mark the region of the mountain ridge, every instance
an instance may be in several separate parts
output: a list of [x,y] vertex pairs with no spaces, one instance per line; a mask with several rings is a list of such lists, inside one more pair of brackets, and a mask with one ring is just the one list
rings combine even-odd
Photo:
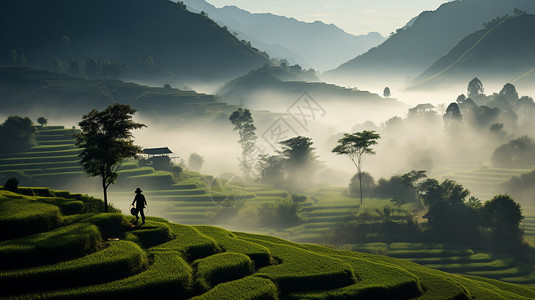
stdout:
[[508,82],[513,78],[517,78],[535,68],[535,59],[532,54],[535,50],[535,43],[525,36],[535,36],[535,15],[523,14],[512,17],[505,17],[494,26],[476,32],[464,38],[447,54],[441,58],[417,78],[414,81],[413,87],[431,87],[446,82],[458,81],[463,82],[475,77],[489,81],[485,79],[496,79]]
[[[270,13],[252,13],[235,6],[226,6],[218,8],[203,0],[185,0],[186,7],[190,10],[199,12],[204,11],[212,18],[223,26],[227,26],[237,33],[241,38],[249,41],[256,47],[268,52],[271,56],[281,59],[286,59],[293,64],[297,63],[304,67],[325,70],[335,67],[348,59],[366,51],[385,40],[379,33],[373,32],[366,35],[355,36],[347,33],[333,24],[326,24],[320,21],[310,22],[303,22],[291,17],[281,16]],[[323,53],[333,53],[326,57]]]
[[535,2],[523,0],[499,1],[466,0],[444,3],[436,10],[422,12],[411,26],[400,29],[384,43],[324,74],[325,77],[333,80],[345,76],[352,79],[370,79],[401,78],[414,77],[420,74],[442,56],[446,54],[461,40],[466,36],[481,28],[483,23],[512,12],[516,8],[530,12],[535,12]]
[[[11,30],[0,32],[0,65],[11,65],[10,56],[11,49],[25,56],[31,67],[48,68],[54,57],[67,61],[76,60],[82,61],[89,57],[100,59],[109,59],[129,66],[132,77],[154,77],[182,79],[227,80],[250,69],[268,63],[270,58],[245,43],[239,41],[230,33],[205,16],[188,12],[183,5],[164,0],[119,0],[110,2],[102,0],[88,1],[50,0],[46,1],[29,0],[3,1],[0,5],[0,25]],[[153,65],[146,65],[146,60],[150,57],[153,61]]]

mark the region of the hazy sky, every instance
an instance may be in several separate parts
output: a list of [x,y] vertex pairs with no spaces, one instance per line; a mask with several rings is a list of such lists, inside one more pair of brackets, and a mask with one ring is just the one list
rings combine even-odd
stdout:
[[385,36],[396,29],[402,27],[413,17],[425,10],[436,10],[442,3],[449,2],[448,0],[206,0],[218,8],[227,5],[234,5],[252,12],[270,12],[274,14],[292,17],[302,21],[310,22],[318,20],[328,24],[332,23],[352,34],[364,34],[374,30]]

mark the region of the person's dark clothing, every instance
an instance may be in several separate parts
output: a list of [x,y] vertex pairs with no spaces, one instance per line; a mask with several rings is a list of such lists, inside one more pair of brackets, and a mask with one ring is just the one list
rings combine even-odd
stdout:
[[[132,204],[133,206],[135,202],[135,204],[137,212],[141,215],[142,219],[142,223],[145,223],[145,220],[144,209],[147,203],[145,197],[141,193],[137,193],[133,202]],[[137,214],[136,215],[136,220],[140,219],[139,218]]]

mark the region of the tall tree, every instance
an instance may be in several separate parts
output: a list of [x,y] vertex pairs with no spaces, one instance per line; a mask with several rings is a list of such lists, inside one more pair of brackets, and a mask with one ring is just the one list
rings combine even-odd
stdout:
[[363,158],[366,153],[372,155],[376,153],[371,147],[377,144],[377,141],[381,136],[374,131],[368,131],[367,130],[360,132],[356,132],[352,134],[344,134],[344,137],[338,140],[338,145],[331,151],[338,155],[346,155],[353,163],[356,167],[359,175],[360,199],[360,204],[361,206],[363,201],[362,186],[362,172]]
[[121,164],[124,159],[134,157],[141,152],[141,147],[134,144],[133,136],[130,130],[146,127],[144,124],[132,122],[132,116],[137,111],[129,105],[114,103],[102,111],[94,110],[84,116],[79,125],[82,131],[76,135],[77,145],[83,149],[80,154],[82,167],[87,174],[92,177],[98,176],[102,177],[102,185],[104,196],[104,200],[105,212],[108,212],[107,188],[118,179],[118,170]]
[[257,137],[255,133],[256,128],[254,125],[252,116],[249,110],[240,108],[238,110],[234,111],[231,115],[229,119],[234,126],[234,130],[238,130],[240,138],[239,143],[242,149],[242,156],[240,160],[240,167],[244,174],[245,179],[249,179],[252,169],[252,162],[254,158],[250,156],[254,153],[255,143]]

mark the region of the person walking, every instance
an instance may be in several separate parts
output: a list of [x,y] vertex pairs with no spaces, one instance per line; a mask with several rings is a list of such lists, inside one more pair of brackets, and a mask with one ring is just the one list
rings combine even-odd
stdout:
[[139,218],[138,214],[141,214],[142,221],[141,225],[143,225],[145,222],[144,208],[146,207],[147,203],[145,197],[142,193],[142,190],[138,187],[135,191],[136,195],[132,203],[133,207],[135,203],[136,211],[136,223],[138,222]]

